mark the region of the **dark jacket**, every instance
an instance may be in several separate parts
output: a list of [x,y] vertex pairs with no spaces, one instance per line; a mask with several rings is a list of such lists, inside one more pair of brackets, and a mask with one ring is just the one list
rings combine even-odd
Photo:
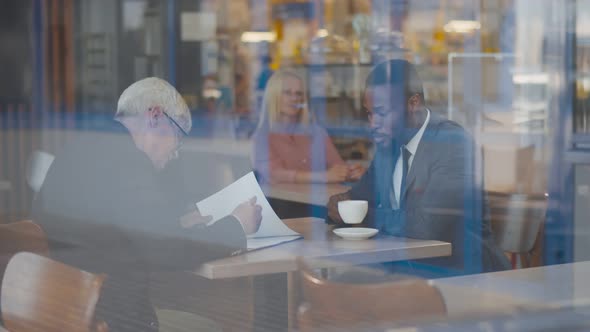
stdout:
[[389,195],[392,185],[392,177],[399,148],[382,149],[378,150],[371,165],[363,177],[350,192],[352,199],[369,200],[370,209],[365,222],[369,227],[375,227],[388,234],[419,239],[439,240],[452,243],[452,257],[424,260],[421,261],[450,268],[465,273],[501,270],[509,268],[508,261],[494,242],[489,223],[486,217],[488,211],[483,203],[481,187],[475,182],[474,161],[474,147],[471,137],[458,124],[431,113],[431,117],[418,147],[406,180],[403,203],[399,210],[392,210]]
[[246,238],[238,221],[231,217],[227,217],[208,227],[186,229],[180,228],[179,219],[185,211],[169,197],[176,197],[163,187],[158,179],[159,175],[146,155],[137,149],[128,132],[120,129],[121,133],[101,134],[97,137],[83,137],[74,141],[57,156],[48,173],[42,188],[34,203],[32,216],[45,230],[50,241],[51,256],[61,261],[93,273],[104,273],[108,275],[97,310],[97,315],[106,320],[112,331],[157,331],[157,320],[149,299],[149,272],[156,270],[192,270],[207,261],[227,256],[246,246]]

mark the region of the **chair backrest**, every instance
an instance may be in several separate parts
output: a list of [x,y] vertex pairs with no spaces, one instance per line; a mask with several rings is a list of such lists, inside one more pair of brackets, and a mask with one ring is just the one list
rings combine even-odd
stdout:
[[20,252],[32,252],[41,255],[48,256],[49,252],[48,243],[45,233],[39,225],[29,220],[26,220],[17,222],[5,224],[0,224],[0,281],[2,277],[5,269],[12,256]]
[[503,251],[513,253],[527,253],[532,250],[538,235],[541,226],[545,219],[547,200],[532,197],[525,195],[514,194],[503,197],[497,197],[489,200],[491,216],[492,228],[497,243]]
[[503,192],[507,193],[518,192],[532,192],[534,185],[534,178],[537,168],[534,157],[535,151],[535,146],[530,146],[520,147],[512,145],[505,145],[482,144],[483,158],[484,182],[486,191]]
[[300,259],[299,262],[301,281],[303,293],[303,304],[299,307],[298,316],[299,330],[306,331],[331,327],[351,327],[355,325],[366,325],[373,326],[386,323],[438,317],[446,314],[446,308],[444,300],[439,290],[424,280],[412,279],[400,281],[371,284],[355,284],[332,282],[314,275]]
[[29,332],[36,331],[53,332],[106,331],[106,323],[94,321],[94,312],[105,276],[92,274],[32,253],[19,253],[12,258],[7,267],[2,284],[1,304],[4,325],[10,332]]
[[49,169],[55,158],[55,156],[47,152],[41,151],[34,151],[29,158],[27,164],[26,173],[26,179],[28,184],[35,193],[39,191],[43,183],[47,173]]

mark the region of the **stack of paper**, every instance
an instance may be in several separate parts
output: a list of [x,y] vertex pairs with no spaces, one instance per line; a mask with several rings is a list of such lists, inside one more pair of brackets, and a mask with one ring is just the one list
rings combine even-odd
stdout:
[[204,216],[211,215],[214,221],[222,218],[232,213],[235,208],[240,204],[249,200],[255,196],[257,199],[256,203],[262,207],[262,221],[259,229],[255,234],[249,235],[247,244],[248,250],[253,250],[271,246],[301,238],[300,234],[292,230],[285,225],[276,214],[268,202],[253,173],[254,172],[250,172],[230,185],[218,192],[196,204],[199,211]]

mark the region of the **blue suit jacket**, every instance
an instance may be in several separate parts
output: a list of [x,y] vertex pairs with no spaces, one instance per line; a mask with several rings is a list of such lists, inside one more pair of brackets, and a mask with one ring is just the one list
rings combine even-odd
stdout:
[[399,148],[378,149],[371,165],[363,177],[350,191],[352,199],[369,200],[369,212],[365,222],[366,226],[378,228],[382,232],[393,235],[421,239],[438,240],[453,243],[452,257],[424,260],[426,262],[456,269],[468,273],[509,269],[509,263],[493,239],[483,198],[483,192],[475,180],[474,163],[474,144],[468,133],[458,124],[431,113],[430,120],[418,147],[406,180],[406,186],[402,193],[403,197],[403,204],[399,210],[392,210],[390,202],[390,193],[392,186],[392,176],[398,156],[395,152]]

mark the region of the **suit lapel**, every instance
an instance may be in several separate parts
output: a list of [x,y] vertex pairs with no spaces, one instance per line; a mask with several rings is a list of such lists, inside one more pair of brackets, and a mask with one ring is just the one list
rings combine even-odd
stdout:
[[413,184],[418,176],[428,176],[423,173],[427,171],[425,168],[428,164],[429,149],[434,139],[436,128],[441,121],[440,118],[431,112],[431,116],[428,124],[421,139],[415,154],[408,174],[406,180],[406,185],[402,194],[405,201],[409,189]]
[[379,188],[379,197],[378,204],[383,208],[391,208],[390,197],[390,192],[393,186],[392,181],[394,165],[394,155],[389,151],[379,154],[380,158],[378,164],[377,177],[374,182],[380,184],[375,187]]
[[406,178],[406,184],[403,193],[404,201],[406,198],[406,196],[409,189],[413,184],[416,179],[417,174],[423,174],[423,167],[426,161],[425,158],[425,152],[424,152],[427,148],[427,143],[424,139],[426,135],[426,131],[423,138],[418,146],[416,153],[413,159],[412,165],[410,168]]

